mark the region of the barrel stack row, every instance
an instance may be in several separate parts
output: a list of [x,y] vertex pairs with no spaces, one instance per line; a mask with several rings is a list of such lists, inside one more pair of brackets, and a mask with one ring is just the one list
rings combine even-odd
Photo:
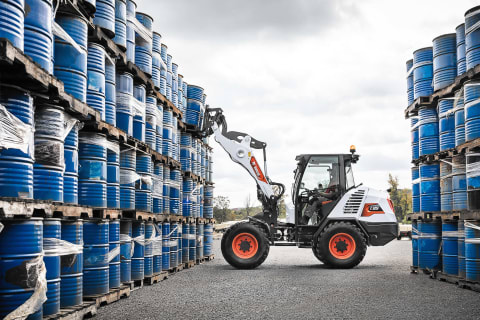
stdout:
[[171,270],[190,261],[195,261],[212,254],[213,224],[205,224],[166,222],[160,223],[126,220],[66,220],[51,218],[32,218],[30,219],[13,219],[2,221],[3,230],[0,234],[0,269],[2,273],[0,295],[0,314],[3,318],[9,315],[26,316],[30,319],[40,319],[44,316],[55,315],[63,309],[82,305],[84,299],[94,296],[106,294],[112,289]]
[[413,256],[413,267],[429,271],[438,271],[453,278],[473,283],[480,283],[480,243],[477,238],[480,227],[480,221],[465,219],[463,214],[480,210],[480,153],[471,148],[464,152],[463,146],[480,137],[480,81],[470,77],[456,90],[443,90],[464,78],[468,71],[473,72],[476,66],[480,64],[480,6],[466,11],[464,22],[455,28],[455,33],[441,35],[433,39],[432,46],[416,50],[413,54],[413,59],[407,61],[407,94],[408,106],[412,105],[419,99],[438,95],[434,106],[419,104],[418,116],[410,116],[411,126],[412,166]]
[[[213,226],[209,218],[213,218],[212,154],[207,140],[199,138],[206,98],[202,88],[185,82],[161,38],[152,28],[153,18],[136,11],[136,5],[133,1],[117,0],[77,1],[90,10],[72,10],[63,1],[58,8],[52,0],[8,0],[0,2],[0,35],[29,57],[48,74],[61,81],[64,89],[79,104],[85,104],[97,111],[101,122],[107,123],[123,131],[135,141],[134,145],[120,142],[108,133],[100,133],[87,124],[89,119],[82,118],[61,106],[56,96],[49,97],[32,92],[18,84],[0,82],[0,200],[26,204],[39,203],[84,208],[116,210],[120,213],[136,211],[149,213],[150,221],[131,219],[117,219],[22,217],[0,219],[0,317],[37,319],[56,314],[62,309],[80,305],[93,296],[108,294],[110,290],[171,270],[187,262],[195,261],[212,253]],[[118,63],[99,42],[89,36],[91,22],[104,31],[133,64],[155,83],[153,90]],[[96,12],[86,17],[72,12]],[[184,216],[173,219],[172,215]]]

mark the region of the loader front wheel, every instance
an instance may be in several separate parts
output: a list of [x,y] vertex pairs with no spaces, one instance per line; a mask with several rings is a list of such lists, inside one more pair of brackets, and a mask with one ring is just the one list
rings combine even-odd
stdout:
[[223,256],[227,262],[235,268],[244,269],[252,269],[257,267],[263,263],[267,257],[269,252],[269,242],[263,230],[257,226],[247,222],[238,223],[229,228],[223,235],[221,243],[221,248]]
[[325,227],[320,233],[317,238],[316,245],[312,248],[316,257],[326,265],[333,268],[339,268],[343,269],[352,268],[358,265],[363,259],[366,253],[367,247],[366,239],[360,229],[353,224],[346,222],[335,222]]

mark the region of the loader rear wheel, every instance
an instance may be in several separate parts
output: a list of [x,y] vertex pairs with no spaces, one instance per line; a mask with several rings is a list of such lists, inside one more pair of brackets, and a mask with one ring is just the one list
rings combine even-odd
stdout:
[[327,266],[334,268],[346,269],[355,267],[362,261],[366,253],[367,245],[366,239],[360,229],[353,224],[346,222],[335,222],[324,228],[317,237],[317,241],[313,248],[314,255]]
[[257,226],[247,222],[242,222],[234,225],[227,230],[222,237],[221,248],[223,256],[228,263],[234,267],[241,269],[252,269],[257,267],[263,263],[267,257],[269,252],[269,242],[263,230]]

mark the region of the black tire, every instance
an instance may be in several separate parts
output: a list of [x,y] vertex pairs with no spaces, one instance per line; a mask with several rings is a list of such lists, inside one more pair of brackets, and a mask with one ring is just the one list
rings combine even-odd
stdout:
[[[367,242],[364,235],[358,227],[353,224],[346,222],[335,222],[325,227],[320,233],[319,233],[312,249],[314,250],[314,255],[327,266],[332,268],[345,269],[352,268],[358,265],[363,259],[366,253],[367,247]],[[330,251],[329,245],[331,238],[340,233],[348,234],[352,238],[355,243],[355,250],[351,256],[345,259],[340,259],[334,256]]]
[[[257,267],[263,263],[268,256],[270,244],[263,230],[259,228],[259,227],[248,222],[241,222],[230,227],[224,234],[221,241],[221,247],[222,255],[229,264],[238,269],[252,269]],[[258,244],[258,248],[254,256],[247,258],[243,258],[235,254],[233,249],[232,244],[236,236],[243,233],[247,233],[254,237]]]
[[398,237],[397,235],[397,240],[401,240],[402,238],[403,237],[399,235]]

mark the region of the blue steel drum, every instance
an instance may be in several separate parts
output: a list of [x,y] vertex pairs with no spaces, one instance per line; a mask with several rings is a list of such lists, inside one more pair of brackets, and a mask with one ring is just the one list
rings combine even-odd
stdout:
[[458,276],[458,228],[457,221],[443,221],[442,226],[442,259],[443,273],[450,275]]
[[116,28],[115,24],[116,20],[116,14],[115,10],[116,0],[96,0],[96,9],[93,21],[95,25],[100,27],[112,38],[114,37]]
[[444,88],[454,82],[457,72],[456,42],[456,36],[455,32],[450,34],[445,34],[433,39],[433,53],[434,87],[434,91]]
[[163,212],[163,165],[160,163],[156,163],[154,167],[154,177],[155,179],[153,183],[153,190],[152,194],[153,202],[153,207],[152,212],[158,214],[162,214]]
[[475,153],[471,152],[466,154],[466,176],[467,180],[466,184],[467,186],[467,190],[468,210],[476,210],[480,209],[480,153]]
[[417,220],[413,220],[415,221],[412,221],[412,266],[414,267],[418,267],[418,229]]
[[193,223],[191,223],[189,229],[189,261],[196,261],[196,254],[197,250],[196,245],[196,236],[197,238],[196,225]]
[[196,259],[200,259],[204,257],[204,224],[197,224],[197,228],[196,245]]
[[63,190],[64,152],[64,114],[63,109],[57,106],[50,105],[38,106],[35,115],[35,150],[34,177],[34,198],[36,199],[63,202]]
[[478,138],[480,137],[480,81],[467,81],[464,85],[464,104],[465,126],[465,140],[467,141]]
[[131,276],[132,280],[142,280],[144,277],[144,265],[145,243],[145,226],[144,222],[140,221],[132,221],[132,238],[136,239],[134,242],[134,252],[132,258],[132,264],[131,262],[132,269]]
[[153,275],[153,243],[155,236],[155,228],[152,222],[147,222],[145,225],[145,244],[144,248],[145,252],[144,257],[144,277],[148,277]]
[[102,120],[105,120],[105,79],[105,50],[103,46],[95,43],[88,43],[87,70],[87,104],[99,112]]
[[167,58],[166,62],[167,66],[167,71],[170,73],[172,73],[172,55],[171,55],[167,53]]
[[191,156],[191,151],[190,147],[186,147],[182,146],[180,149],[180,159],[182,171],[190,172],[192,171]]
[[116,127],[116,78],[115,65],[111,63],[108,59],[105,64],[105,121],[110,124]]
[[170,223],[168,222],[164,222],[162,226],[162,270],[167,271],[170,269]]
[[134,85],[134,96],[142,105],[143,110],[135,110],[134,114],[133,123],[133,137],[145,143],[145,112],[146,92],[146,88],[144,84]]
[[[34,150],[33,141],[25,152],[14,148],[0,150],[0,196],[5,197],[13,197],[25,199],[33,199],[33,154]],[[26,92],[20,89],[2,86],[0,89],[0,103],[13,115],[26,124],[33,125],[34,121],[33,106],[33,98]],[[0,3],[0,9],[3,4]]]
[[170,251],[170,268],[173,268],[177,266],[178,244],[178,227],[179,229],[178,223],[174,222],[171,223],[170,239],[169,243]]
[[194,99],[199,101],[202,102],[203,98],[204,90],[203,88],[195,85],[192,85],[188,84],[187,91],[187,98],[190,99]]
[[455,100],[451,99],[440,99],[438,103],[439,125],[439,135],[440,151],[444,151],[455,147],[455,116],[452,111],[454,107]]
[[87,81],[87,43],[88,35],[87,20],[80,16],[72,15],[63,13],[56,16],[56,21],[82,49],[79,51],[69,43],[59,37],[55,36],[54,55],[54,75],[63,82],[65,91],[81,101],[86,103]]
[[465,221],[464,225],[465,235],[465,267],[466,271],[465,280],[473,282],[480,282],[480,227],[478,221]]
[[[136,37],[135,56],[135,63],[141,70],[150,75],[152,74],[152,39],[143,39],[140,37]],[[148,31],[152,31],[153,18],[145,13],[136,12],[136,18]]]
[[464,220],[459,220],[458,223],[458,243],[457,241],[458,249],[458,275],[460,279],[465,279],[466,275],[466,271],[465,250],[465,237]]
[[106,188],[107,182],[107,150],[106,146],[107,142],[105,135],[93,133],[85,133],[81,132],[79,142],[79,203],[84,205],[103,208],[107,207],[107,192]]
[[419,139],[420,143],[419,148],[419,156],[433,154],[439,151],[439,130],[437,113],[435,109],[420,108],[419,113],[420,118],[419,135]]
[[167,64],[168,47],[163,43],[161,43],[160,54],[161,52],[161,57],[164,63]]
[[135,209],[136,198],[135,185],[135,178],[134,178],[136,174],[134,170],[120,168],[120,175],[121,179],[120,186],[120,209],[131,210]]
[[60,311],[60,272],[61,258],[59,254],[59,249],[58,244],[55,240],[61,239],[61,223],[60,219],[45,219],[43,223],[43,237],[44,261],[46,269],[47,291],[47,301],[44,302],[43,307],[43,316],[53,315]]
[[162,38],[161,34],[157,32],[154,31],[152,35],[152,51],[159,53],[161,59],[162,46],[161,42]]
[[[61,258],[61,272],[60,295],[60,302],[61,308],[66,308],[82,304],[83,300],[83,252],[60,256]],[[70,221],[64,220],[66,221],[62,221],[61,232],[61,239],[76,245],[82,248],[83,244],[83,224],[82,220]]]
[[200,101],[193,99],[188,99],[187,102],[186,119],[186,123],[189,124],[193,125],[198,127],[201,126],[201,118],[204,110],[203,103]]
[[407,106],[411,105],[414,101],[414,96],[413,69],[413,59],[411,59],[406,62],[407,82]]
[[180,221],[178,225],[177,242],[177,266],[181,265],[183,262],[183,227],[181,222]]
[[129,61],[133,63],[135,63],[135,26],[133,22],[129,20],[129,16],[133,17],[135,16],[136,8],[137,6],[135,2],[130,0],[127,0],[126,10],[127,14],[126,40],[127,44],[126,53],[127,51],[127,61]]
[[158,114],[156,126],[156,146],[155,151],[161,154],[162,154],[163,142],[163,120],[162,122],[163,116],[163,109],[161,105],[157,105],[158,109],[157,109]]
[[179,214],[180,206],[180,190],[181,178],[181,174],[180,170],[172,169],[170,171],[170,179],[171,181],[169,193],[170,205],[169,207],[172,214]]
[[465,13],[465,28],[466,62],[466,66],[467,70],[471,69],[480,63],[480,30],[477,25],[480,20],[480,6],[472,8]]
[[156,97],[149,95],[146,99],[146,106],[145,129],[145,142],[152,150],[156,150],[157,136],[157,104]]
[[424,212],[440,211],[440,198],[439,163],[433,164],[420,164],[420,196],[421,211]]
[[167,81],[166,76],[167,78],[167,73],[163,66],[161,66],[160,73],[160,93],[164,96],[166,97],[167,95]]
[[465,157],[462,155],[458,155],[453,157],[452,179],[453,199],[453,210],[458,211],[467,209],[467,189],[465,161]]
[[[168,84],[168,77],[167,79],[166,95],[167,100],[172,101],[172,90],[171,85]],[[167,74],[169,74],[168,72]]]
[[[113,220],[109,222],[109,256],[110,254],[109,261],[109,288],[119,288],[121,283],[120,278],[120,245],[121,247],[120,238],[120,220]],[[119,252],[116,255],[115,252]]]
[[[119,149],[115,150],[107,149],[107,207],[109,208],[116,209],[120,207],[120,169],[119,160],[120,156],[118,152]],[[110,143],[115,143],[111,141]]]
[[133,242],[131,238],[132,236],[132,221],[128,220],[122,220],[120,224],[120,281],[123,283],[127,283],[131,281],[131,260],[133,253]]
[[204,255],[207,256],[211,255],[212,254],[213,238],[213,224],[205,224],[204,231]]
[[182,240],[181,238],[182,246],[182,262],[184,263],[188,263],[189,259],[189,235],[190,231],[189,224],[183,224],[182,227]]
[[64,203],[74,204],[78,204],[78,126],[74,125],[69,132],[66,137],[64,145],[64,153],[65,169],[63,183],[64,196],[63,199]]
[[173,155],[173,140],[172,142],[173,136],[173,128],[170,126],[166,126],[164,121],[164,124],[162,138],[162,154],[165,156],[172,157]]
[[451,173],[452,173],[451,159],[446,157],[445,161],[440,161],[440,182],[441,204],[441,211],[447,212],[452,210],[452,177]]
[[414,100],[420,97],[429,96],[433,93],[433,89],[432,85],[433,79],[433,47],[428,47],[417,50],[413,53],[413,58],[414,68],[413,72],[414,78]]
[[183,216],[187,217],[192,216],[192,202],[193,180],[190,178],[184,178],[182,192],[183,190],[182,212]]
[[[43,262],[41,257],[42,249],[43,228],[41,219],[35,218],[25,220],[15,219],[2,221],[4,228],[0,234],[0,318],[5,318],[8,314],[16,309],[31,297],[35,290],[36,281],[27,281],[31,279],[35,279],[38,274],[38,268],[31,268],[27,271],[25,267],[26,263],[38,263],[37,266]],[[29,319],[42,319],[42,308],[40,308],[27,318]]]
[[136,184],[135,199],[135,209],[150,212],[152,212],[153,208],[152,189],[152,184],[144,180],[151,177],[153,170],[153,165],[151,155],[138,152],[137,151],[136,171],[142,178],[139,179]]
[[[134,22],[129,20],[127,16],[126,35],[126,53],[127,61],[130,62],[135,63],[135,48],[136,50],[135,43],[135,27]],[[127,8],[130,1],[127,0]],[[128,13],[128,8],[127,10],[127,15]]]
[[441,242],[441,234],[442,226],[439,221],[432,222],[418,221],[418,229],[419,233],[418,238],[419,264],[419,268],[424,269],[433,270],[437,270],[441,269],[441,259],[439,255],[440,248]]
[[154,231],[155,235],[155,239],[153,242],[153,274],[157,274],[161,272],[162,270],[162,263],[163,265],[162,256],[162,248],[163,244],[162,229],[162,223],[157,223],[154,225],[155,229]]
[[[173,79],[177,80],[176,79],[178,78],[178,65],[176,63],[172,63],[172,69]],[[177,83],[175,80],[172,86],[174,89],[175,87],[175,92],[177,88],[176,87]]]
[[28,55],[44,69],[51,74],[53,73],[53,63],[52,65],[53,47],[52,18],[53,11],[51,0],[25,0],[24,40],[24,53]]
[[126,4],[126,0],[115,0],[115,36],[113,39],[116,44],[123,50],[126,51],[127,41],[126,37],[127,33],[127,19]]
[[464,23],[457,26],[456,31],[456,44],[457,66],[457,75],[461,75],[465,73],[466,71],[466,55],[465,34],[465,25]]
[[84,245],[84,253],[83,257],[84,263],[83,274],[84,272],[83,283],[83,296],[89,296],[101,294],[105,294],[109,292],[109,264],[108,260],[109,248],[109,224],[108,220],[90,220],[83,223],[84,235],[83,239]]
[[24,8],[24,0],[8,0],[6,1],[0,1],[0,15],[2,18],[0,21],[0,38],[5,38],[9,40],[14,46],[22,51],[24,50],[24,17],[25,13]]
[[116,87],[117,91],[116,96],[116,126],[120,129],[124,131],[131,136],[133,135],[133,107],[132,103],[133,95],[133,76],[128,73],[117,74],[116,79]]
[[120,152],[120,167],[125,169],[129,169],[136,170],[136,163],[137,155],[135,150],[133,149],[125,149]]
[[456,104],[455,107],[456,111],[455,112],[455,146],[458,146],[464,143],[465,143],[465,124],[464,107],[463,88],[455,93]]
[[164,176],[163,187],[163,211],[166,215],[170,213],[170,170],[168,167],[164,167],[163,178]]
[[176,91],[172,90],[172,98],[171,100],[174,106],[176,106],[178,109],[178,96]]

